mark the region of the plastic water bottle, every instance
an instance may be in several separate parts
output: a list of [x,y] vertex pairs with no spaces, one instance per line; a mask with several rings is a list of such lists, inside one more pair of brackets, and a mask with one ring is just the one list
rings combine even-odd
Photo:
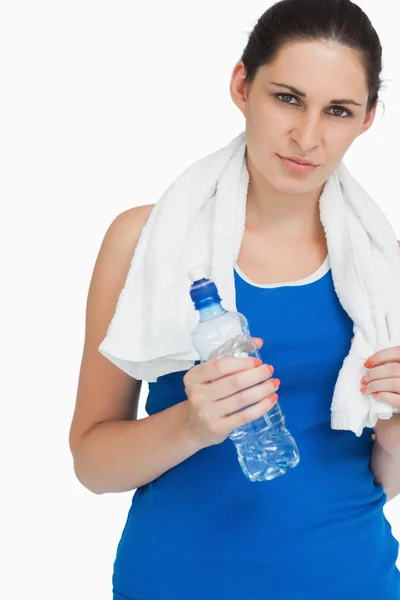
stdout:
[[[190,293],[195,309],[199,311],[200,320],[192,332],[192,342],[202,362],[223,357],[251,357],[260,358],[257,348],[250,334],[246,317],[242,313],[224,310],[215,283],[208,279],[202,267],[197,266],[187,271],[192,283]],[[239,463],[246,477],[252,482],[270,480],[286,473],[287,469],[296,467],[300,459],[298,448],[295,441],[285,425],[285,419],[278,401],[272,409],[261,417],[230,432],[229,437],[236,447]]]

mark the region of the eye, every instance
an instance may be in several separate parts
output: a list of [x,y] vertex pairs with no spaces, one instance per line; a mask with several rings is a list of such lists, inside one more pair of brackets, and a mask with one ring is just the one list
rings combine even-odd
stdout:
[[346,109],[342,108],[344,107],[337,106],[333,106],[330,110],[339,111],[343,112],[347,114],[347,116],[333,115],[334,116],[341,118],[347,118],[353,115]]
[[283,103],[290,104],[290,102],[286,102],[280,99],[281,98],[285,98],[296,99],[298,98],[294,96],[289,94],[287,94],[279,93],[274,95]]
[[[346,109],[342,107],[338,106],[334,106],[329,109],[330,110],[336,111],[340,111],[343,115],[334,114],[330,113],[332,117],[333,116],[342,119],[347,118],[352,116],[352,113]],[[291,99],[298,100],[297,96],[294,96],[290,94],[282,93],[277,93],[279,94],[274,94],[278,99],[281,103],[287,104],[292,106],[296,106],[296,104],[292,104],[290,101],[286,102],[285,98],[287,99]],[[345,114],[344,116],[343,114],[344,112]]]

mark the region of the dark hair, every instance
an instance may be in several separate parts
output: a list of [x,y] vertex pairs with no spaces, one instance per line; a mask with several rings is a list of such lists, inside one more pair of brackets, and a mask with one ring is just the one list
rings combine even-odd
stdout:
[[370,20],[360,7],[349,0],[281,0],[268,9],[258,20],[250,36],[241,58],[246,69],[246,83],[252,84],[260,67],[272,63],[281,48],[291,43],[301,41],[324,41],[333,42],[355,51],[358,55],[367,75],[369,94],[367,105],[368,113],[377,101],[382,82],[380,76],[382,69],[382,48],[379,37]]

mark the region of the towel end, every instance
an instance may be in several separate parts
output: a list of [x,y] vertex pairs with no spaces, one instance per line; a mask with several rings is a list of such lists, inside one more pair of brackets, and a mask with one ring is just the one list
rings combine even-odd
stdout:
[[332,414],[331,423],[331,428],[334,430],[345,430],[352,431],[359,438],[362,434],[364,427],[359,421],[361,420],[355,415],[352,416],[348,414]]

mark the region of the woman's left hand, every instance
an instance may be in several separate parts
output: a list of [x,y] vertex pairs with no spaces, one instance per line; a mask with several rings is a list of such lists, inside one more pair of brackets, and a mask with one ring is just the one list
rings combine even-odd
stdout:
[[366,394],[371,394],[377,399],[392,405],[394,407],[400,409],[400,346],[396,346],[389,348],[380,350],[369,358],[364,365],[368,370],[360,381],[361,386],[360,391]]
[[[375,398],[391,405],[396,409],[400,409],[400,346],[396,346],[389,348],[380,350],[369,358],[364,365],[367,370],[360,382],[361,386],[360,391],[366,394],[372,394]],[[400,414],[394,414],[389,420],[379,419],[374,428],[375,435],[373,437],[386,452],[391,453],[400,447]]]

